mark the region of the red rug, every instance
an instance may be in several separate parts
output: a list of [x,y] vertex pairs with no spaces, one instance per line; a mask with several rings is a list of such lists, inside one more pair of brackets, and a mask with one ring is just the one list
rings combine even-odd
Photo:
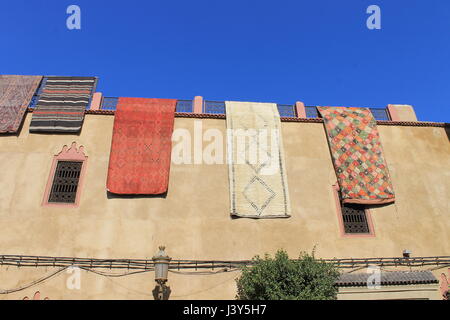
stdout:
[[172,145],[171,140],[173,129],[176,104],[177,100],[171,99],[125,98],[119,98],[115,115],[107,182],[107,191],[118,194],[140,194],[145,195],[160,194],[167,193],[169,177]]

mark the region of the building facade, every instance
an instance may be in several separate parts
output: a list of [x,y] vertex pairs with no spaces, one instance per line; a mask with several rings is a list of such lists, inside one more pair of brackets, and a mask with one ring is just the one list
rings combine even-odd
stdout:
[[[368,232],[352,233],[346,227],[343,208],[337,198],[336,179],[323,122],[318,118],[307,117],[308,108],[297,102],[293,117],[281,117],[281,126],[292,215],[286,219],[251,219],[231,217],[227,163],[194,162],[195,147],[203,149],[210,143],[204,135],[210,129],[217,130],[226,138],[226,122],[222,114],[206,114],[202,97],[195,97],[190,110],[176,113],[174,130],[183,129],[195,140],[190,146],[192,163],[171,163],[168,193],[162,196],[118,196],[107,192],[106,185],[115,111],[106,109],[108,100],[96,94],[86,115],[80,134],[42,134],[29,132],[33,109],[29,108],[19,133],[0,136],[0,221],[2,228],[0,235],[2,262],[0,266],[0,282],[4,291],[0,299],[32,298],[38,290],[40,298],[59,299],[152,299],[155,284],[153,271],[106,268],[88,270],[60,269],[56,257],[105,259],[151,259],[159,245],[165,245],[167,253],[175,260],[204,261],[231,261],[248,260],[257,255],[272,254],[278,249],[285,249],[291,257],[314,250],[316,257],[328,259],[403,258],[404,250],[409,257],[431,257],[443,263],[408,266],[404,259],[399,265],[378,265],[382,273],[393,272],[430,271],[437,280],[404,280],[382,283],[381,289],[373,290],[356,281],[341,286],[339,299],[444,299],[445,279],[450,278],[448,261],[435,257],[450,257],[450,129],[447,123],[418,122],[411,106],[390,106],[386,109],[389,120],[379,121],[377,126],[396,195],[396,203],[380,206],[370,206],[364,211]],[[169,273],[170,299],[234,299],[239,271],[234,268],[212,267],[205,269],[171,269]],[[70,191],[52,195],[52,184],[58,170],[73,172],[77,182],[77,192],[65,203],[48,201],[51,196],[70,197]],[[43,264],[33,258],[33,263],[26,263],[28,256],[54,257],[56,262]],[[77,168],[59,168],[58,162],[82,163]],[[11,255],[16,255],[14,262],[6,263]],[[356,265],[342,272],[358,269]],[[362,264],[361,273],[368,273]],[[222,153],[227,154],[224,143]]]

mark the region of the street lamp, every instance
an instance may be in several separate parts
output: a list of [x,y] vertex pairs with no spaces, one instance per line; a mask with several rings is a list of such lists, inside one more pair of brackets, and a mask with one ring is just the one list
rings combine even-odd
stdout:
[[155,280],[157,284],[153,292],[155,300],[168,300],[171,291],[169,287],[165,285],[168,279],[168,269],[171,258],[166,254],[165,250],[165,246],[160,246],[157,253],[152,259],[154,263],[155,276]]

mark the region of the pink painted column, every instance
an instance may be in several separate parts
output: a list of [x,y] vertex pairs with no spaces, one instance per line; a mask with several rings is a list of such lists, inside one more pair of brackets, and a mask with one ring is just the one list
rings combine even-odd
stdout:
[[413,106],[409,105],[388,104],[387,108],[389,113],[392,121],[401,121],[414,122],[418,121],[417,117],[414,110]]
[[395,106],[391,104],[388,104],[387,108],[391,119],[393,121],[400,121],[400,119],[396,110]]
[[201,96],[195,96],[193,102],[193,113],[199,114],[203,113],[203,97]]
[[90,110],[99,110],[101,106],[102,97],[102,93],[100,92],[95,92],[91,101]]
[[303,102],[299,101],[298,100],[295,104],[297,115],[298,118],[306,118],[306,110]]

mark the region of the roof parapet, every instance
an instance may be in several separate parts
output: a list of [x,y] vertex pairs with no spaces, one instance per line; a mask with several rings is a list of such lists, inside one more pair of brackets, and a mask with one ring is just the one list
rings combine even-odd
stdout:
[[388,104],[387,108],[391,119],[393,121],[402,121],[413,122],[418,121],[413,106],[409,105]]

